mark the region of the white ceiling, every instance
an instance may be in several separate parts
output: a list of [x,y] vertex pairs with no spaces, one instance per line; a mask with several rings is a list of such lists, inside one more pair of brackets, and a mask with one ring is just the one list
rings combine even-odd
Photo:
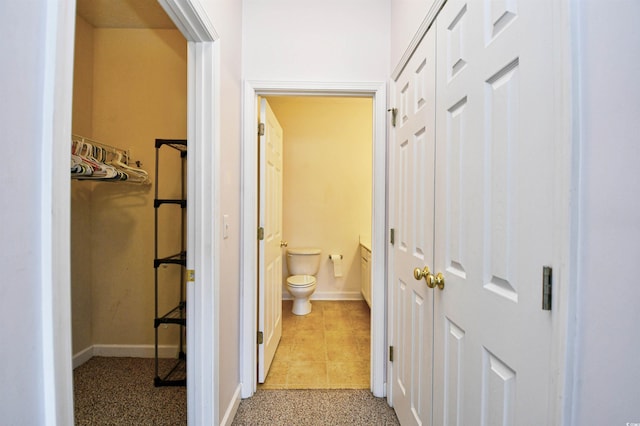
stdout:
[[165,29],[175,29],[175,26],[158,3],[157,0],[77,0],[77,14],[83,18],[90,24],[95,27],[102,28],[142,28]]

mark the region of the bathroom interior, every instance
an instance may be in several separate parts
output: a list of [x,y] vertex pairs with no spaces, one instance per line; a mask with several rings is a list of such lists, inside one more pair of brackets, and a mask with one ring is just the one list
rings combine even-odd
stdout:
[[283,261],[283,336],[265,382],[259,386],[264,389],[293,388],[369,388],[371,215],[372,203],[372,160],[373,100],[367,97],[267,96],[267,100],[283,130],[283,236],[287,243],[286,255],[300,248],[316,248],[319,258],[315,288],[310,296],[311,312],[292,312],[292,294],[287,288],[288,267]]

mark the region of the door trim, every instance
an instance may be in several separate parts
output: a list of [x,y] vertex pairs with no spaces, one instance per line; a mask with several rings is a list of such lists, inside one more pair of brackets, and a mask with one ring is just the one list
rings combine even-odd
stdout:
[[578,56],[575,45],[579,28],[575,24],[579,21],[577,7],[572,5],[569,0],[553,1],[550,25],[553,34],[554,56],[552,65],[556,78],[554,82],[554,101],[557,123],[554,135],[556,151],[556,188],[553,206],[555,213],[554,223],[555,233],[553,258],[561,274],[554,283],[553,308],[558,314],[553,316],[551,367],[557,374],[554,389],[557,393],[550,397],[550,419],[555,424],[573,424],[574,396],[576,379],[575,372],[580,359],[577,344],[577,316],[579,299],[578,284],[579,224],[580,134],[577,128],[577,110],[580,106]]
[[187,313],[187,424],[217,424],[220,418],[219,397],[219,317],[220,255],[220,188],[218,174],[220,167],[220,71],[220,55],[219,36],[198,0],[157,0],[188,42],[187,137],[189,143],[187,161],[187,198],[189,202],[187,213],[187,268],[196,271],[195,280],[187,283],[186,298],[189,305]]
[[46,425],[73,424],[73,402],[71,312],[70,241],[70,180],[68,166],[68,154],[71,135],[74,49],[75,39],[75,2],[47,2],[43,60],[42,114],[40,218],[40,283],[41,287],[42,379],[42,397],[43,407],[33,407],[41,411]]
[[391,80],[396,81],[404,69],[422,39],[426,34],[435,20],[438,14],[446,2],[448,0],[434,0],[432,5],[405,51],[391,74]]
[[259,95],[329,96],[371,97],[373,101],[373,155],[372,244],[372,306],[371,329],[371,390],[376,397],[385,397],[386,339],[386,246],[385,242],[386,228],[386,82],[360,83],[291,82],[281,81],[245,81],[243,89],[243,130],[241,154],[241,330],[240,340],[242,395],[243,399],[252,396],[257,387],[256,366],[256,346],[257,320],[256,313],[257,293],[256,289],[257,277],[257,190],[257,120],[256,100]]

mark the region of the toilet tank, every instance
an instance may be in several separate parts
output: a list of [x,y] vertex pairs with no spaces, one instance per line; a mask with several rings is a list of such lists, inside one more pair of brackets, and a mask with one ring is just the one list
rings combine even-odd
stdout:
[[286,259],[289,275],[311,275],[315,276],[318,272],[320,263],[321,250],[317,248],[288,248]]

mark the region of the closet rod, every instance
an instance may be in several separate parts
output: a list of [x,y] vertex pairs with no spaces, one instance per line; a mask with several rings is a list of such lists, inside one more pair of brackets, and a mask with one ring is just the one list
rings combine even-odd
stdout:
[[[131,159],[129,150],[127,150],[109,145],[80,135],[72,134],[71,142],[72,148],[71,157],[72,161],[71,168],[71,178],[81,180],[90,180],[116,182],[115,181],[144,184],[152,184],[146,171],[140,168],[140,162],[135,162],[137,167],[130,166]],[[83,157],[82,151],[86,148],[93,152],[87,152],[88,157]],[[109,160],[106,156],[112,156]]]
[[128,163],[130,157],[129,150],[116,147],[95,140],[90,138],[74,134],[72,134],[72,141],[85,142],[90,144],[90,145],[99,147],[104,149],[110,153],[120,153],[124,155],[127,163]]

